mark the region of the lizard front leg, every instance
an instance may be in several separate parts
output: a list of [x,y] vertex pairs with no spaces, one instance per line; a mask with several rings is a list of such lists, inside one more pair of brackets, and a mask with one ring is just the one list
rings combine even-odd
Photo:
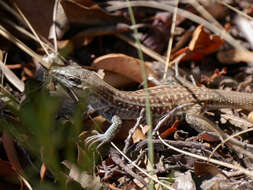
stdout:
[[101,134],[97,132],[97,134],[89,137],[84,141],[88,144],[89,147],[95,143],[98,142],[100,142],[98,146],[97,145],[97,149],[102,146],[102,145],[111,141],[115,136],[121,127],[122,123],[122,121],[119,116],[115,115],[114,115],[111,120],[111,124],[112,123],[109,128],[108,128],[104,134]]

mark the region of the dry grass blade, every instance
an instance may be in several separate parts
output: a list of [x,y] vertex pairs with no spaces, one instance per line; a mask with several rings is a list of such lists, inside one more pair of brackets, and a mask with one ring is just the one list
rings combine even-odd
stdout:
[[174,35],[173,36],[175,29],[176,24],[176,20],[178,5],[178,0],[176,2],[176,4],[175,9],[173,15],[173,20],[171,28],[171,32],[169,33],[171,33],[168,45],[167,52],[166,62],[165,71],[163,78],[165,81],[167,78],[168,70],[170,58],[171,54],[172,46]]
[[6,10],[11,13],[11,14],[15,16],[15,18],[21,22],[22,23],[24,23],[23,20],[19,14],[15,11],[4,1],[0,1],[0,6],[1,4],[3,8],[4,6],[5,10]]
[[17,10],[21,16],[24,20],[26,24],[27,24],[29,28],[37,39],[41,46],[44,50],[47,55],[49,55],[49,53],[44,45],[44,43],[42,42],[37,34],[27,19],[19,8],[16,4],[14,4]]
[[[147,47],[142,44],[140,44],[139,48],[141,48],[141,52],[142,51],[147,55],[156,60],[164,64],[166,64],[166,58],[163,56],[162,56],[154,51]],[[127,36],[123,34],[115,34],[117,37],[126,42],[130,45],[136,48],[138,48],[137,43],[133,40]],[[175,63],[180,61],[185,55],[185,53],[183,53],[183,54],[179,56],[169,63],[171,63],[171,65],[175,64]]]
[[36,53],[28,47],[22,42],[9,32],[1,25],[0,26],[0,34],[4,37],[12,42],[18,47],[24,51],[29,55],[31,56],[35,59],[39,61],[44,67],[49,68],[50,68],[50,64],[49,64],[43,60],[41,56]]
[[24,87],[25,89],[24,85],[23,81],[22,81],[6,66],[1,60],[0,62],[0,67],[2,71],[2,72],[9,81],[21,92],[24,92]]
[[[26,36],[31,39],[37,42],[39,42],[38,38],[37,38],[31,33],[24,28],[23,28],[19,26],[13,22],[7,19],[3,18],[1,18],[2,21],[8,24],[18,31]],[[49,41],[48,43],[44,43],[42,40],[41,43],[43,43],[43,47],[44,46],[48,49],[52,51],[53,51],[55,50],[51,47]]]
[[[253,131],[253,128],[249,128],[251,129],[244,130],[240,132],[230,136],[223,141],[223,143],[218,145],[217,145],[210,155],[209,158],[210,159],[218,148],[222,146],[222,145],[223,144],[227,142],[231,139],[233,139],[233,138],[243,134],[246,133],[251,132],[249,131]],[[245,155],[247,155],[251,158],[253,158],[252,155],[252,153],[243,152],[247,154]]]
[[233,7],[225,2],[221,0],[215,0],[219,3],[222,4],[230,9],[234,11],[240,15],[241,15],[248,19],[253,20],[253,18],[241,11]]

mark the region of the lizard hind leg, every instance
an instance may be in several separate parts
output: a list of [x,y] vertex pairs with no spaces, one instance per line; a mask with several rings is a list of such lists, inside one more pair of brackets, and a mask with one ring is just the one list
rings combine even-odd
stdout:
[[98,134],[88,137],[85,141],[85,142],[88,146],[89,149],[94,143],[100,142],[97,147],[97,149],[99,148],[106,143],[111,142],[111,141],[115,136],[119,130],[121,126],[122,122],[119,116],[115,115],[114,115],[111,120],[111,124],[112,123],[105,133],[103,134],[101,134],[96,131],[94,131]]
[[[252,144],[248,144],[244,142],[242,142],[234,138],[232,138],[227,134],[220,129],[212,122],[208,119],[202,115],[190,113],[187,113],[185,119],[187,123],[191,125],[194,129],[200,132],[206,131],[209,132],[215,132],[216,135],[220,138],[222,145],[227,141],[228,145],[230,145],[234,150],[242,152],[242,151],[237,148],[241,148],[243,150],[247,149],[248,150],[251,152],[253,152],[253,148]],[[243,151],[244,154],[248,153],[246,152],[248,151]],[[250,157],[252,157],[252,155],[250,152]]]
[[197,131],[200,132],[206,131],[207,132],[215,132],[216,135],[219,136],[220,140],[223,142],[225,137],[224,132],[220,129],[211,121],[205,117],[201,114],[194,113],[188,112],[190,113],[186,113],[185,120],[188,124]]

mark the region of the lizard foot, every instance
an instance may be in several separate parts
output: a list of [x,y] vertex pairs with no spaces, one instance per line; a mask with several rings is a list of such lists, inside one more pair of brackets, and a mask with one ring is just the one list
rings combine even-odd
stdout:
[[97,147],[97,149],[103,145],[104,144],[109,142],[114,138],[120,127],[122,123],[121,119],[116,115],[114,115],[111,120],[112,124],[111,125],[108,129],[104,134],[101,134],[96,131],[94,132],[98,134],[88,137],[85,141],[87,145],[88,143],[88,148],[90,148],[94,143],[99,142],[100,142]]
[[94,144],[98,142],[100,142],[97,147],[97,149],[101,147],[104,144],[108,142],[110,142],[111,139],[106,136],[108,135],[104,134],[101,134],[99,133],[95,130],[93,131],[98,134],[94,135],[91,136],[86,138],[85,142],[88,146],[89,150],[90,148],[93,144]]

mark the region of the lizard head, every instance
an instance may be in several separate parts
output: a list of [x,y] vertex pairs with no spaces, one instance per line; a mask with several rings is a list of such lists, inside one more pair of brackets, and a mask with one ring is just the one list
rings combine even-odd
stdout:
[[53,79],[60,83],[69,88],[80,88],[82,87],[82,83],[83,69],[79,66],[66,66],[62,67],[58,66],[57,67],[55,66],[54,68],[53,66],[49,72],[49,75],[53,77]]
[[53,66],[49,72],[50,77],[51,76],[57,81],[65,86],[69,88],[76,88],[80,89],[97,87],[102,81],[103,82],[99,76],[94,72],[80,67],[81,66],[75,65],[76,66],[70,65],[71,66],[58,67],[60,66],[54,67]]

